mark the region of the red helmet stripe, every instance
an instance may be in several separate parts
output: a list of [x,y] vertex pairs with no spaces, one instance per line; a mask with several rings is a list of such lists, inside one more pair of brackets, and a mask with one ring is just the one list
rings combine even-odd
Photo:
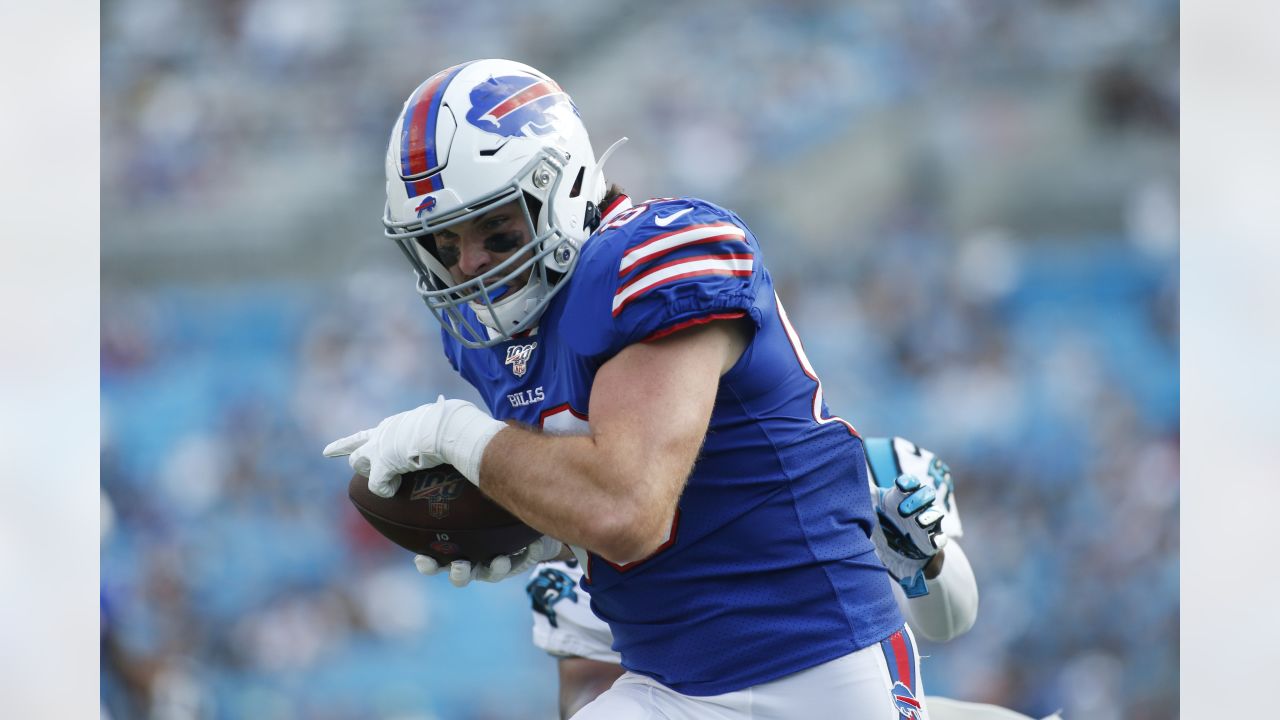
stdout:
[[[423,83],[411,97],[401,129],[401,171],[403,176],[413,176],[435,168],[438,163],[435,140],[440,105],[444,90],[452,78],[469,62],[438,72]],[[425,180],[405,183],[410,197],[442,188],[441,178],[437,175]]]
[[536,82],[517,93],[493,108],[485,115],[498,121],[515,110],[542,97],[563,92],[556,84],[546,81],[536,81]]

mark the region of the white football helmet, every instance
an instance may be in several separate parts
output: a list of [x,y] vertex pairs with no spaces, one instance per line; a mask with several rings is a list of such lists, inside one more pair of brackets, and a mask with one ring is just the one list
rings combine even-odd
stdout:
[[[417,272],[419,294],[446,330],[467,347],[495,346],[536,325],[538,318],[575,267],[581,245],[598,224],[606,185],[589,139],[575,105],[555,81],[530,66],[509,60],[485,59],[454,66],[431,76],[409,96],[391,134],[386,160],[386,206],[383,219],[387,236],[397,241]],[[521,203],[532,239],[509,258],[480,275],[458,285],[437,256],[433,233],[513,201]],[[475,325],[462,309],[468,304],[483,327]]]

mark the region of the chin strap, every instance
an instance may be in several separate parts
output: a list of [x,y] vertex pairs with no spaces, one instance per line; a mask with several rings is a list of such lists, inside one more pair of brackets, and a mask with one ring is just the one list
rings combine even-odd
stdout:
[[585,231],[589,235],[597,229],[602,219],[602,214],[600,209],[594,202],[588,201],[586,204],[583,226]]
[[[536,274],[527,281],[526,285],[505,298],[487,305],[476,301],[471,301],[471,306],[481,324],[505,338],[511,339],[512,335],[508,330],[509,326],[518,325],[520,319],[528,315],[531,308],[541,301],[546,292],[546,288]],[[518,309],[518,318],[514,321],[507,317],[510,313],[509,309]]]

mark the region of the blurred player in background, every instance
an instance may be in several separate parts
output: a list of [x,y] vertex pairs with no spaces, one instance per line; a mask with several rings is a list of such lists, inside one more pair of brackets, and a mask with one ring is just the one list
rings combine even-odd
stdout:
[[[460,560],[446,569],[454,584],[510,578],[559,553],[561,539],[572,546],[595,612],[608,626],[626,672],[576,718],[818,717],[925,718],[917,654],[871,536],[876,526],[862,445],[852,425],[828,412],[819,382],[776,295],[758,242],[736,214],[700,200],[668,197],[635,204],[601,172],[612,147],[597,161],[576,107],[556,82],[531,67],[505,60],[482,60],[451,67],[429,78],[410,96],[392,132],[387,159],[387,204],[383,223],[417,271],[419,292],[444,329],[445,351],[454,368],[483,395],[487,409],[444,397],[328,445],[325,455],[346,456],[376,494],[390,496],[403,473],[447,463],[546,537],[517,554],[476,567]],[[897,531],[931,554],[944,543],[940,513],[917,485],[897,485],[889,494],[909,515],[892,514]],[[446,570],[421,555],[415,561],[424,573]]]
[[[877,553],[898,581],[894,591],[900,608],[915,632],[934,642],[948,642],[971,629],[977,617],[978,589],[969,561],[957,542],[963,531],[949,468],[930,452],[903,438],[868,438],[865,443],[871,491],[880,523],[875,533]],[[591,613],[589,594],[577,585],[583,573],[579,564],[574,559],[539,564],[527,586],[533,610],[533,644],[558,659],[560,718],[568,718],[608,688],[623,672],[618,654],[611,649],[612,639],[608,627]],[[892,492],[900,477],[911,490],[907,495],[936,496],[936,505],[946,512],[941,525],[948,539],[944,549],[920,548],[897,530],[903,519],[921,511],[909,505],[904,514],[898,494]],[[932,696],[926,700],[932,720],[1030,720],[1027,716],[999,707]]]

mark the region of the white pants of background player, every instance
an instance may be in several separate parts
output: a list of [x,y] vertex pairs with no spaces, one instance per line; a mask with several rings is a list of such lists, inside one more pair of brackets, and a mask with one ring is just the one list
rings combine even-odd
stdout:
[[[801,692],[801,698],[792,702],[813,702],[826,711],[823,715],[805,713],[802,706],[795,706],[780,718],[835,717],[822,702],[842,680],[834,682],[830,674],[881,678],[869,669],[884,664],[884,654],[878,645],[780,680],[737,693],[707,698],[687,698],[646,677],[626,672],[607,693],[575,715],[575,720],[681,717],[720,717],[731,707],[741,707],[743,693],[790,696],[793,691]],[[551,606],[556,618],[556,626],[552,626],[546,615],[533,611],[532,639],[535,645],[551,655],[562,658],[577,657],[617,665],[621,656],[611,648],[612,636],[608,626],[591,612],[589,596],[577,585],[582,573],[579,567],[557,562],[540,565],[533,572],[535,578],[543,569],[553,569],[564,574],[574,593],[562,597]],[[925,702],[931,720],[1033,720],[1026,716],[1004,708],[930,696]],[[677,697],[693,701],[686,706],[691,714],[681,715],[645,714],[645,708],[654,705],[665,709],[669,695],[672,707],[677,707]],[[888,697],[891,684],[867,682],[867,686],[881,697]],[[961,553],[949,546],[949,562],[962,559]],[[903,716],[895,709],[888,717],[896,720]],[[899,597],[900,605],[907,605],[906,597]],[[757,711],[757,718],[771,717]],[[808,701],[803,698],[804,692],[812,694]],[[966,570],[968,560],[961,560]]]

